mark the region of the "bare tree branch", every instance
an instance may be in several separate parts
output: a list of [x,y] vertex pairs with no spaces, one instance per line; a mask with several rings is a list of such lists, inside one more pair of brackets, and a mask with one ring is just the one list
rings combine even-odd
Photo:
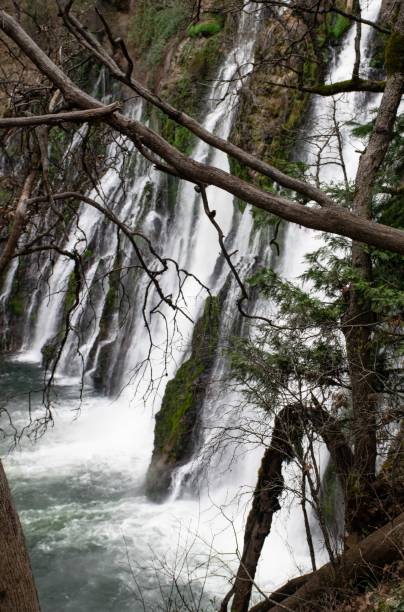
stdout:
[[52,114],[32,116],[22,117],[14,117],[3,119],[0,118],[0,129],[7,129],[13,127],[28,127],[40,125],[58,125],[65,122],[78,122],[83,123],[102,118],[112,113],[121,108],[121,105],[118,101],[111,104],[100,108],[77,111],[65,112]]

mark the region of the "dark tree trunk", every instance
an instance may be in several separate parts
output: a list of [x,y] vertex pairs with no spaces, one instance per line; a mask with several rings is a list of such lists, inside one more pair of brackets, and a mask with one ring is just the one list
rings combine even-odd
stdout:
[[0,460],[0,612],[38,612],[40,608],[24,537],[18,515],[13,502],[5,473]]
[[[354,459],[346,502],[347,531],[358,534],[369,527],[366,517],[366,509],[371,491],[371,485],[375,478],[376,452],[376,444],[375,367],[375,357],[372,345],[372,332],[375,318],[370,305],[361,295],[357,284],[353,283],[350,289],[349,302],[343,322],[352,391]],[[353,211],[362,219],[371,220],[372,215],[371,208],[375,179],[383,161],[392,138],[395,120],[404,89],[404,75],[402,71],[402,61],[388,61],[388,54],[386,60],[387,77],[385,89],[378,112],[374,128],[365,151],[361,156],[356,178]],[[372,265],[368,249],[362,243],[354,242],[352,246],[352,267],[357,277],[366,283],[370,283],[372,279]],[[404,4],[398,3],[393,25],[394,29],[386,48],[388,53],[394,57],[400,52],[399,46],[404,34]]]
[[353,459],[351,451],[338,422],[322,408],[314,397],[314,406],[307,408],[300,404],[291,405],[282,409],[275,420],[271,444],[264,454],[258,476],[252,507],[249,514],[245,531],[243,552],[235,581],[232,589],[223,601],[220,611],[226,612],[228,603],[233,593],[232,612],[247,612],[253,583],[258,563],[266,538],[270,532],[274,513],[280,508],[278,501],[283,489],[282,465],[294,457],[304,430],[304,423],[310,423],[325,442],[333,459],[342,488],[346,489],[347,477],[351,468]]
[[[258,481],[254,493],[253,503],[248,517],[245,531],[243,552],[233,588],[234,596],[231,611],[236,612],[244,612],[248,610],[252,586],[261,552],[267,536],[270,531],[274,513],[280,509],[279,498],[283,490],[282,466],[284,462],[291,459],[294,455],[294,444],[301,438],[302,432],[299,406],[287,406],[280,412],[275,421],[271,444],[264,454],[258,476]],[[227,610],[227,600],[221,609]]]

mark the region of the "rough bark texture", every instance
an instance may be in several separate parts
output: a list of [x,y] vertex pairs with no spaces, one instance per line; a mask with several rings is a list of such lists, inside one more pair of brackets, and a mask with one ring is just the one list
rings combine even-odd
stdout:
[[6,243],[0,255],[0,278],[11,259],[17,246],[19,239],[24,227],[27,207],[27,201],[30,196],[36,174],[36,173],[33,169],[25,180],[19,200],[17,204],[11,229]]
[[16,128],[21,127],[28,127],[42,125],[58,125],[65,122],[86,122],[98,119],[117,110],[121,107],[120,103],[115,102],[103,108],[79,111],[65,112],[36,116],[14,117],[3,119],[0,118],[0,129]]
[[4,470],[0,460],[0,612],[38,612],[40,608],[24,537],[18,515],[14,506]]
[[314,574],[314,572],[300,576],[299,576],[290,580],[284,585],[269,595],[267,600],[265,600],[257,604],[250,608],[249,612],[265,612],[272,609],[277,604],[279,604],[288,597],[292,595],[306,583]]
[[294,455],[294,444],[301,438],[302,432],[298,406],[287,406],[276,416],[272,438],[271,445],[266,451],[263,457],[254,494],[253,504],[248,517],[245,531],[243,552],[233,589],[234,596],[231,608],[232,612],[247,612],[250,599],[252,586],[261,552],[267,536],[270,531],[274,513],[280,509],[279,498],[283,490],[282,466],[284,462],[291,459]]
[[[360,532],[364,528],[369,529],[363,509],[366,505],[366,497],[372,494],[368,487],[375,480],[376,448],[376,425],[374,352],[372,348],[372,331],[375,320],[370,303],[363,299],[355,284],[351,284],[348,307],[343,320],[352,391],[354,452],[354,461],[347,501],[347,527],[350,532]],[[387,78],[385,90],[381,101],[376,120],[367,148],[361,156],[356,178],[353,208],[355,214],[362,219],[370,220],[373,191],[376,176],[384,159],[391,140],[398,108],[404,89],[404,75],[402,69],[402,62],[393,63],[393,68]],[[360,243],[354,242],[352,248],[352,267],[358,278],[366,282],[372,282],[372,265],[368,250]],[[398,36],[401,41],[404,34],[404,5],[400,3],[391,39]]]
[[[348,476],[353,462],[352,452],[337,420],[327,413],[315,400],[314,405],[308,408],[298,404],[284,408],[276,418],[270,447],[265,452],[258,475],[258,481],[255,489],[253,504],[247,520],[242,557],[232,591],[233,595],[232,612],[245,612],[248,608],[254,577],[263,546],[271,528],[273,515],[280,507],[278,500],[283,490],[282,464],[293,457],[295,453],[294,449],[299,442],[303,429],[303,422],[309,422],[325,442],[333,460],[342,489],[346,492]],[[228,601],[224,600],[221,610],[226,611]],[[277,594],[275,601],[279,601],[281,594]]]

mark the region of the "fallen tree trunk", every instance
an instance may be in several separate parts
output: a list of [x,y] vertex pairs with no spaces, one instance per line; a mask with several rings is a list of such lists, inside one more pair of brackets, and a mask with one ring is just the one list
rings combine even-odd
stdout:
[[268,610],[272,610],[276,604],[279,604],[288,597],[293,594],[306,583],[309,578],[313,576],[314,572],[297,577],[292,579],[275,591],[265,600],[257,604],[250,608],[249,612],[265,612]]
[[[281,612],[285,610],[296,610],[313,612],[324,609],[324,603],[319,602],[325,592],[339,594],[347,583],[357,583],[361,580],[369,577],[373,577],[382,571],[384,566],[401,558],[404,545],[404,512],[393,520],[361,541],[358,545],[350,549],[341,556],[336,567],[329,563],[325,565],[315,572],[292,580],[269,596],[267,600],[263,601],[251,608],[249,612]],[[281,599],[282,592],[286,595]]]
[[18,515],[13,502],[5,473],[0,460],[0,612],[39,612],[40,608],[24,537]]

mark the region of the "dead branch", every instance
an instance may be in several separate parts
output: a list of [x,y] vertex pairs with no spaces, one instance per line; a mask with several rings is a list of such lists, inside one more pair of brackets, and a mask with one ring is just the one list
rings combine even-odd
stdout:
[[84,110],[34,116],[20,117],[13,117],[4,119],[0,119],[0,129],[4,129],[24,127],[30,127],[40,125],[58,125],[67,122],[78,122],[83,123],[99,119],[108,115],[121,108],[122,105],[118,102],[115,102],[109,105],[99,108]]
[[[314,611],[323,609],[319,600],[326,590],[338,589],[348,581],[359,582],[362,578],[373,577],[382,571],[385,564],[391,563],[401,558],[404,545],[404,512],[399,516],[361,541],[358,545],[350,549],[340,557],[337,567],[328,563],[315,572],[291,581],[271,595],[269,599],[278,599],[282,593],[294,592],[274,605],[265,601],[251,608],[249,612],[281,612],[285,609]],[[298,589],[294,590],[301,582],[305,582]]]

